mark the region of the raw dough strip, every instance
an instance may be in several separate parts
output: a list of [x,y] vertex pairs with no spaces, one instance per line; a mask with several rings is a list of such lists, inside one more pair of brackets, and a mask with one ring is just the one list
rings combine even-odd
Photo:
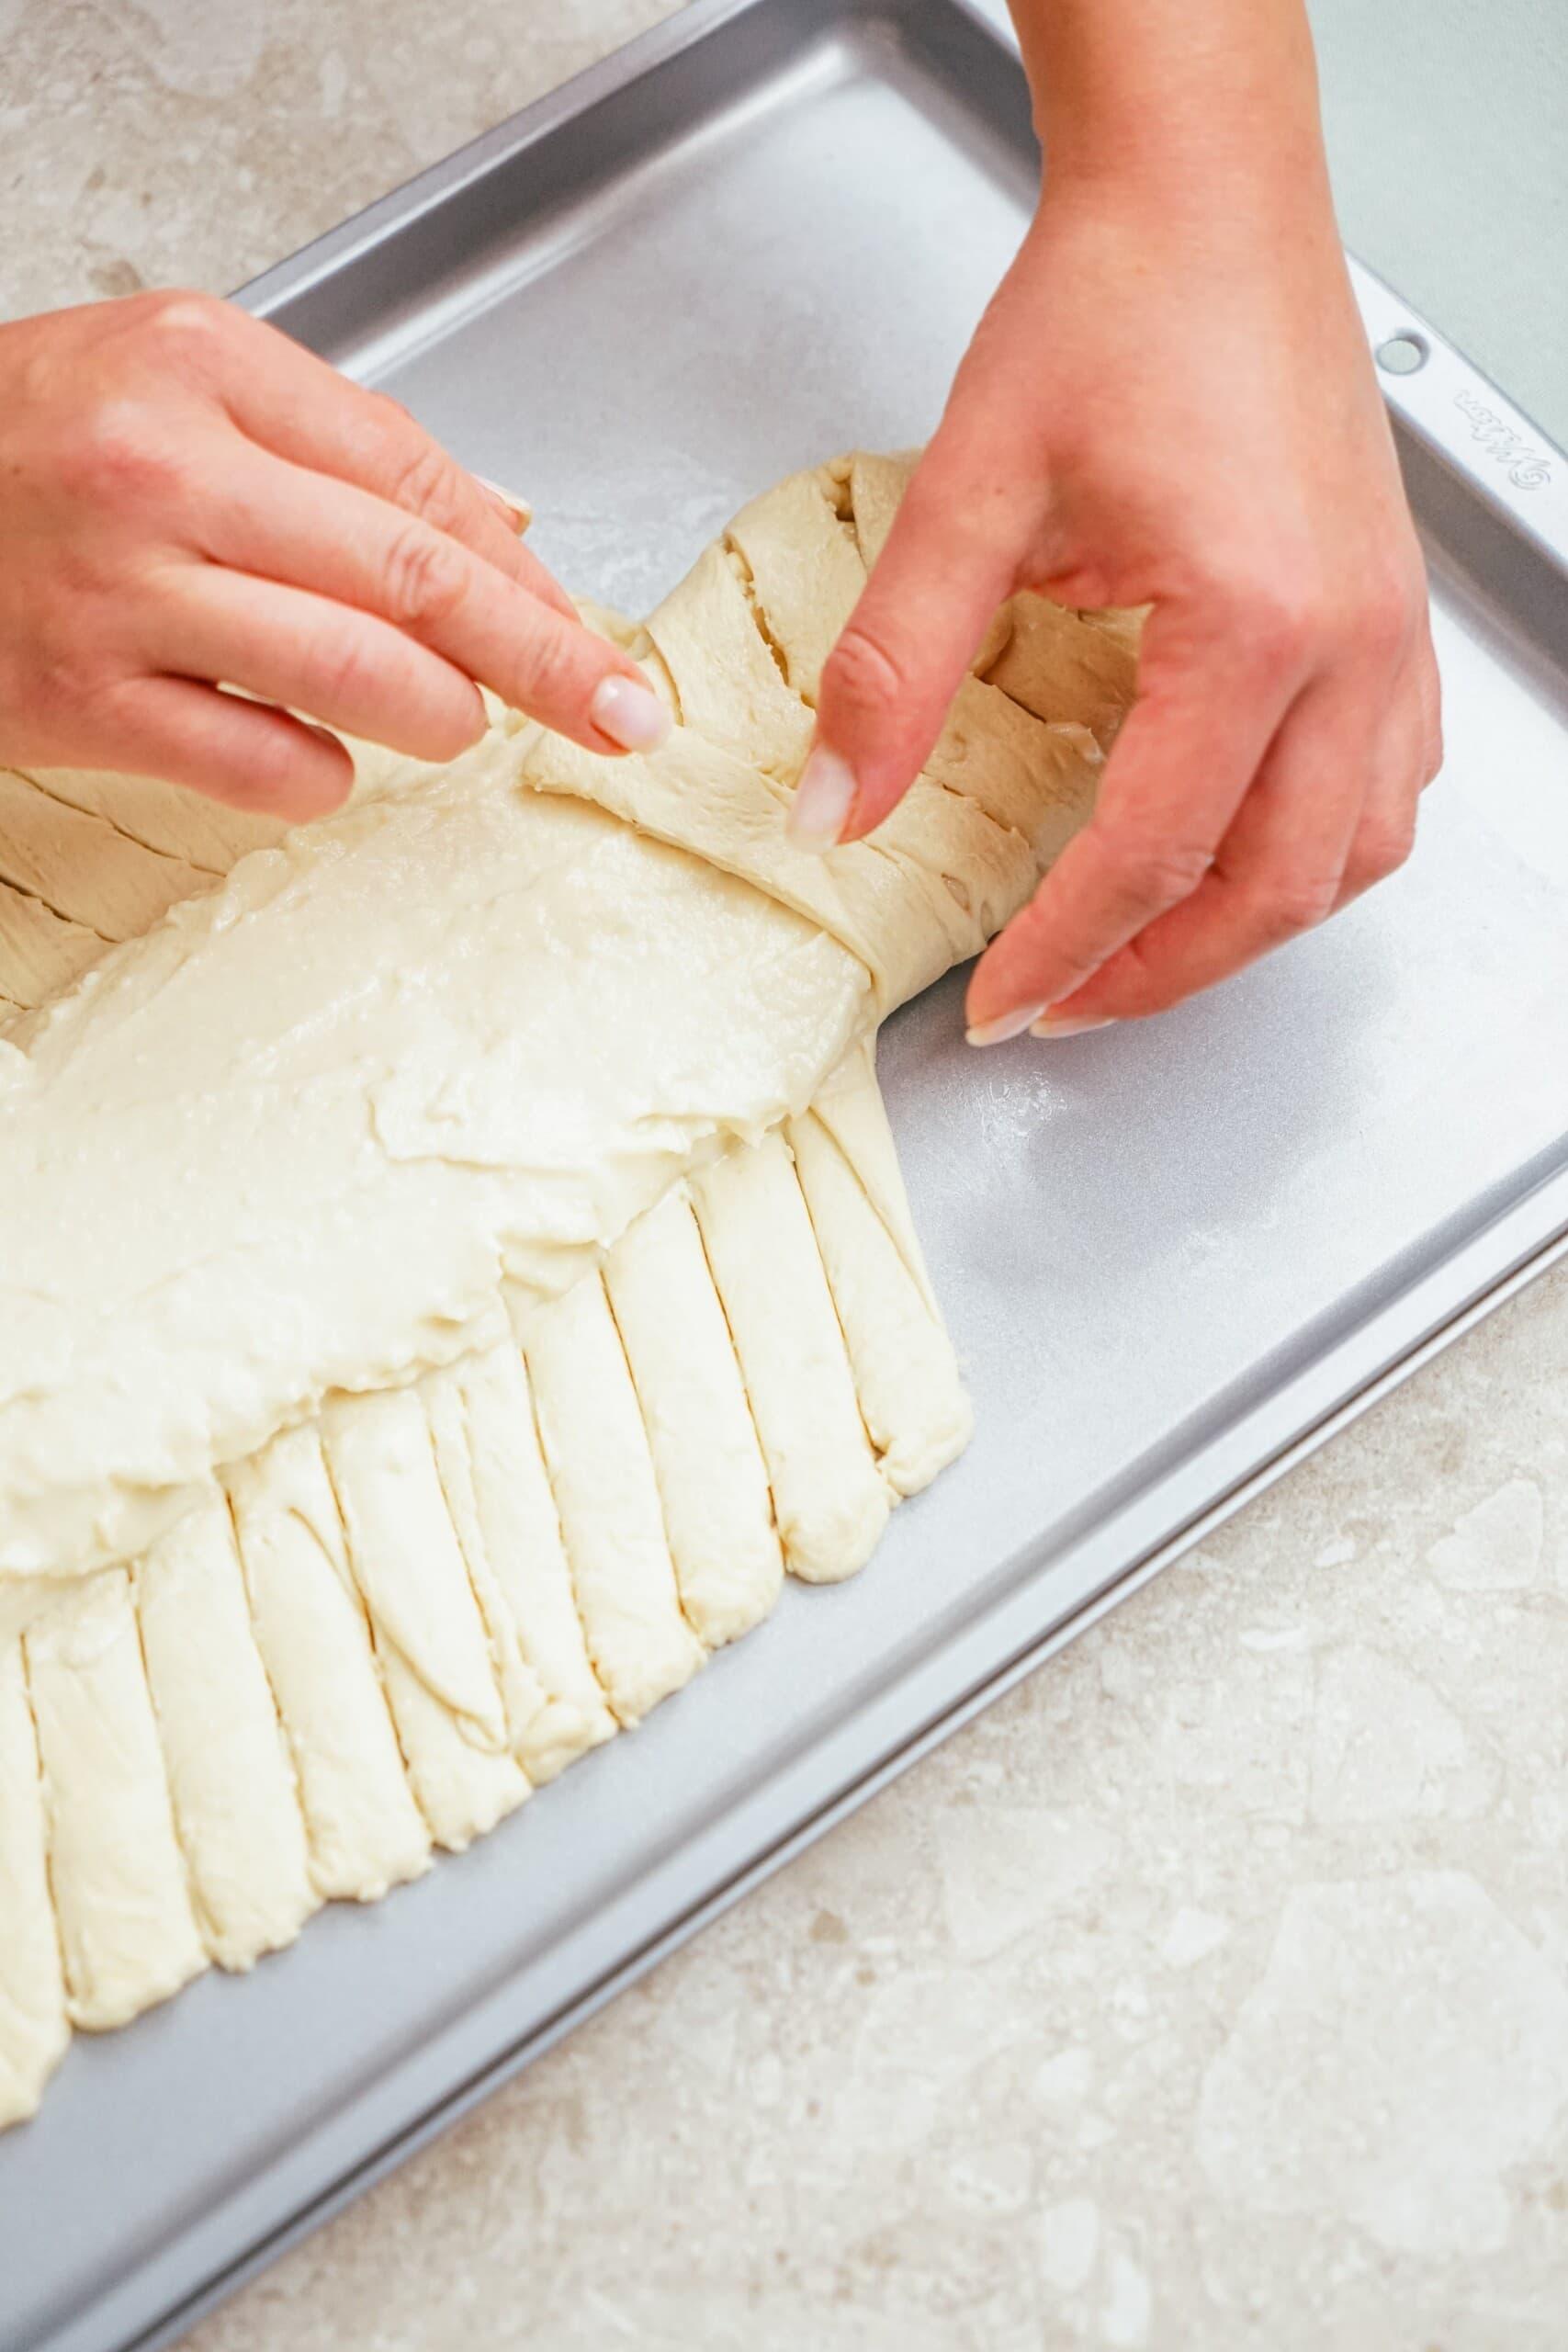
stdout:
[[841,1330],[788,1147],[776,1130],[750,1151],[721,1160],[692,1179],[692,1193],[706,1253],[735,1342],[767,1465],[778,1528],[789,1570],[808,1581],[837,1581],[864,1564],[887,1521],[890,1494],[876,1467],[859,1407]]
[[603,1280],[595,1274],[536,1310],[525,1326],[523,1342],[543,1447],[592,1665],[619,1724],[629,1726],[690,1679],[704,1660],[704,1648],[682,1613],[647,1432]]
[[48,1829],[50,1884],[63,1956],[69,2018],[78,2028],[114,2028],[173,1992],[209,1964],[191,1902],[139,1637],[130,1576],[113,1568],[77,1584],[23,1639],[39,1748]]
[[542,1453],[532,1394],[520,1351],[510,1340],[460,1362],[449,1374],[462,1405],[473,1519],[457,1529],[465,1548],[480,1545],[514,1632],[521,1657],[544,1698],[543,1710],[529,1722],[517,1757],[536,1786],[553,1777],[574,1758],[613,1736],[617,1724],[592,1667],[558,1512]]
[[920,1490],[962,1451],[972,1432],[973,1416],[947,1332],[907,1266],[894,1234],[886,1227],[856,1170],[827,1125],[812,1111],[789,1123],[785,1129],[850,1358],[859,1406],[883,1475],[900,1498]]
[[229,1489],[255,1634],[293,1759],[308,1835],[311,1880],[320,1896],[373,1900],[427,1868],[430,1834],[410,1790],[374,1653],[368,1621],[353,1579],[340,1516],[314,1429],[301,1429],[280,1435],[263,1453],[229,1473]]
[[42,2089],[70,2039],[62,1958],[48,1883],[44,1804],[35,1725],[28,1700],[20,1639],[0,1645],[0,2129],[35,2113]]
[[367,1611],[411,1785],[435,1842],[459,1851],[526,1798],[530,1784],[512,1753],[485,1630],[439,1482],[430,1430],[416,1391],[398,1390],[338,1401],[322,1418],[325,1456],[347,1535],[350,1564]]
[[491,1667],[501,1699],[508,1747],[526,1775],[528,1754],[540,1745],[540,1722],[551,1703],[527,1659],[507,1594],[494,1569],[485,1539],[467,1423],[467,1413],[457,1367],[449,1367],[423,1380],[419,1386],[427,1416],[441,1488],[489,1645]]
[[725,1313],[711,1274],[688,1188],[682,1185],[629,1228],[605,1264],[608,1296],[631,1372],[654,1467],[682,1611],[702,1643],[710,1650],[737,1638],[770,1612],[782,1584],[784,1564],[764,1460]]
[[866,571],[853,530],[839,514],[826,468],[796,473],[748,503],[735,516],[725,537],[744,559],[760,618],[782,661],[789,684],[808,705],[816,702],[823,665],[865,583]]
[[794,782],[809,741],[813,713],[788,683],[760,626],[757,609],[739,553],[723,545],[707,547],[680,586],[649,616],[647,630],[673,685],[677,715],[684,724],[736,758],[748,761],[783,781]]
[[208,1956],[228,1970],[245,1970],[265,1951],[290,1943],[320,1899],[310,1881],[305,1829],[294,1774],[254,1635],[227,1502],[217,1490],[153,1545],[135,1570],[134,1582],[144,1658],[179,1841],[186,1863],[195,1910]]

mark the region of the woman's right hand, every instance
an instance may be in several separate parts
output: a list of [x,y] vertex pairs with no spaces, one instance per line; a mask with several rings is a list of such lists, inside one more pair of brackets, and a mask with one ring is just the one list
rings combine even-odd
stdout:
[[154,292],[0,324],[0,764],[97,766],[158,775],[234,804],[299,820],[338,806],[350,789],[351,762],[340,743],[292,710],[423,760],[446,761],[478,740],[486,721],[477,681],[549,726],[603,754],[652,746],[667,731],[668,716],[627,656],[582,627],[563,592],[518,538],[513,512],[458,466],[394,401],[359,388],[277,331],[213,297]]

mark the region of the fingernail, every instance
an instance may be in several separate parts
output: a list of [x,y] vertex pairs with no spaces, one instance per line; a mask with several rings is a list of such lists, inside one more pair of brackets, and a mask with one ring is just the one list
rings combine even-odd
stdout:
[[830,751],[819,747],[812,751],[802,770],[786,820],[786,836],[797,848],[817,853],[826,852],[839,843],[855,796],[857,783],[849,763]]
[[1113,1017],[1066,1016],[1055,1018],[1048,1013],[1031,1023],[1032,1035],[1045,1039],[1058,1039],[1101,1029],[1114,1024]]
[[619,674],[605,677],[594,692],[589,709],[592,724],[624,750],[635,752],[650,751],[665,741],[671,730],[671,715],[656,695],[646,685]]
[[526,530],[532,518],[532,511],[526,503],[519,500],[489,479],[476,474],[473,478],[501,512],[510,527],[519,536]]
[[973,1023],[966,1029],[966,1040],[972,1046],[986,1046],[999,1044],[1019,1036],[1034,1023],[1045,1010],[1044,1001],[1038,1001],[1013,1009],[988,1021]]

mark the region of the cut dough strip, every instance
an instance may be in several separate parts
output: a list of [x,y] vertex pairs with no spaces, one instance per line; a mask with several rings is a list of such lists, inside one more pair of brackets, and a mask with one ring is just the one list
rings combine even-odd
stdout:
[[604,1283],[594,1277],[538,1309],[525,1332],[525,1355],[537,1408],[538,1427],[572,1573],[576,1599],[594,1669],[620,1724],[632,1724],[691,1677],[703,1661],[703,1648],[682,1612],[649,1447]]
[[787,1146],[776,1132],[745,1156],[722,1160],[692,1180],[697,1218],[736,1345],[767,1464],[779,1530],[791,1571],[810,1581],[836,1581],[864,1564],[886,1525],[889,1504],[863,1422],[841,1329]]
[[606,1263],[607,1292],[628,1362],[650,1451],[683,1614],[700,1641],[711,1651],[750,1629],[772,1607],[781,1587],[784,1562],[764,1462],[723,1306],[713,1282],[688,1190],[682,1185],[630,1228]]
[[48,1837],[50,1883],[63,1958],[69,2017],[73,2025],[96,2030],[114,2027],[176,1989],[208,1964],[175,1828],[158,1729],[142,1660],[130,1576],[116,1568],[82,1582],[27,1634],[24,1645],[30,1700],[37,1728]]
[[247,1968],[263,1952],[290,1942],[319,1900],[310,1876],[306,1834],[292,1768],[254,1634],[230,1514],[217,1493],[159,1540],[136,1570],[136,1600],[144,1658],[179,1840],[187,1866],[192,1898],[208,1955],[229,1970]]
[[409,1788],[375,1657],[369,1627],[348,1567],[346,1544],[316,1431],[303,1429],[285,1433],[253,1461],[234,1466],[227,1480],[256,1639],[292,1757],[307,1832],[311,1881],[321,1896],[372,1900],[426,1868],[431,1837]]
[[463,1361],[450,1374],[462,1404],[474,1517],[463,1537],[465,1548],[481,1546],[516,1639],[520,1657],[543,1696],[542,1711],[529,1721],[516,1752],[532,1782],[544,1782],[583,1751],[612,1736],[617,1725],[590,1662],[558,1513],[539,1443],[534,1404],[520,1352],[510,1341]]
[[35,1725],[28,1693],[21,1643],[18,1638],[0,1648],[0,2128],[35,2113],[42,2088],[69,2041],[64,1976],[48,1881],[45,1809]]
[[349,1559],[367,1612],[413,1792],[435,1842],[459,1851],[525,1800],[530,1784],[513,1755],[484,1627],[439,1480],[431,1434],[417,1391],[402,1390],[339,1401],[323,1417],[326,1459],[348,1539]]

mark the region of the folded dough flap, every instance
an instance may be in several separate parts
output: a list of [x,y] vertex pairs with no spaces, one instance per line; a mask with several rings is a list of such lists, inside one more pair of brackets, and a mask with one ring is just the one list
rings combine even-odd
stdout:
[[825,858],[794,849],[782,823],[809,740],[823,667],[889,530],[914,459],[861,455],[795,475],[751,502],[649,618],[649,673],[673,701],[680,724],[657,752],[606,763],[554,736],[540,735],[524,764],[524,780],[538,791],[590,798],[637,827],[749,882],[821,927],[865,964],[882,1013],[979,949],[1021,906],[1091,806],[1103,751],[1092,725],[1130,691],[1124,637],[1034,597],[1023,642],[1014,647],[1016,605],[1007,609],[976,660],[982,668],[1010,650],[1013,693],[977,675],[966,679],[924,773],[872,840],[844,845]]

